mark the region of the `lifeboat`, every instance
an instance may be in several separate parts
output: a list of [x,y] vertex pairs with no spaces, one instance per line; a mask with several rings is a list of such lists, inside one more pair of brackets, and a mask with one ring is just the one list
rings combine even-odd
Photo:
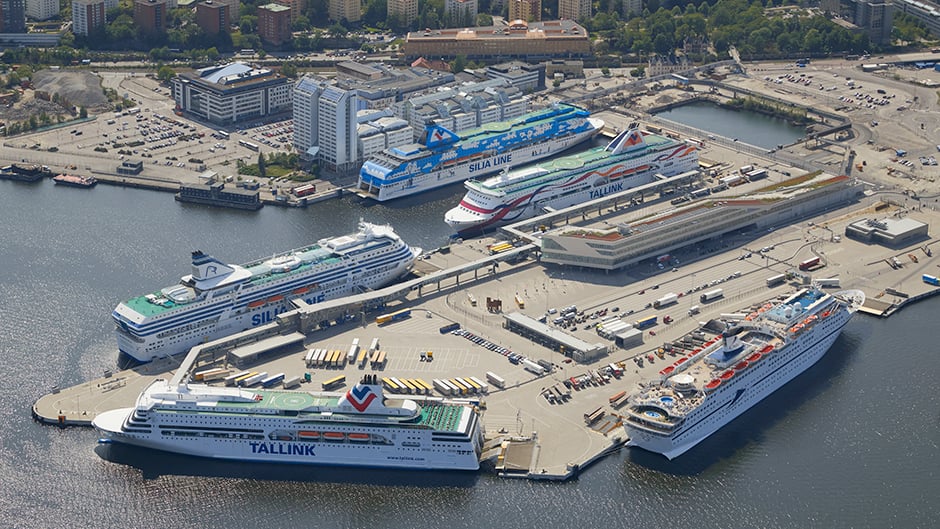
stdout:
[[341,441],[346,438],[346,434],[339,432],[326,432],[322,434],[323,438],[330,441]]
[[737,371],[742,371],[748,367],[749,365],[748,361],[745,360],[738,363],[733,368]]
[[680,357],[676,363],[676,365],[683,363],[687,361],[687,359],[686,357],[682,357],[681,359]]
[[297,435],[300,439],[311,440],[318,440],[320,437],[320,432],[316,431],[299,431]]
[[249,307],[247,308],[256,308],[264,305],[267,302],[264,300],[254,300],[256,301],[249,302],[247,306]]
[[721,384],[721,380],[716,378],[707,383],[704,387],[707,392],[713,391],[714,390]]
[[774,350],[774,346],[770,344],[768,344],[762,348],[760,352],[761,354],[765,354],[770,352]]
[[734,375],[735,374],[733,370],[728,370],[721,374],[719,377],[722,381],[726,381],[731,379]]
[[301,295],[306,293],[310,291],[308,287],[301,287],[293,290],[293,294]]
[[669,366],[660,371],[661,376],[662,375],[667,375],[673,372],[675,368],[674,366]]
[[351,433],[347,436],[351,441],[364,442],[369,441],[371,435],[364,433]]
[[755,353],[751,355],[745,360],[749,363],[753,363],[756,362],[762,358],[762,357],[761,353]]
[[268,304],[269,303],[275,303],[283,300],[285,296],[281,295],[276,295],[267,299]]

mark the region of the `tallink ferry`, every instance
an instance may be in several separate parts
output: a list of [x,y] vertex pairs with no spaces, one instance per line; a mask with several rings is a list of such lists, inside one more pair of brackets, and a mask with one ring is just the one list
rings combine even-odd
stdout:
[[93,425],[106,441],[130,444],[161,451],[228,460],[435,470],[478,470],[483,437],[480,417],[474,407],[465,403],[386,398],[374,375],[364,375],[363,380],[345,393],[334,393],[224,387],[183,383],[176,385],[161,379],[155,381],[137,398],[136,407],[103,412],[93,420]]
[[459,235],[471,235],[487,229],[532,217],[552,209],[561,209],[651,182],[656,174],[672,176],[698,168],[698,149],[681,141],[642,131],[633,126],[619,133],[608,145],[513,170],[482,180],[471,179],[465,182],[467,193],[456,207],[445,213],[445,220]]
[[767,303],[748,315],[744,321],[734,323],[720,336],[703,344],[661,371],[660,378],[646,384],[629,398],[625,422],[630,445],[665,455],[669,460],[678,457],[801,373],[813,366],[830,348],[865,299],[864,293],[854,290],[844,291],[830,295],[814,287],[799,291],[778,304]]
[[381,202],[411,195],[475,177],[482,177],[496,172],[507,166],[531,163],[557,154],[591,138],[603,128],[604,121],[589,117],[589,111],[567,104],[558,104],[511,120],[491,123],[458,134],[438,125],[429,126],[424,145],[412,144],[390,148],[375,155],[364,163],[360,172],[358,187],[366,195]]
[[229,265],[199,251],[192,253],[192,273],[182,277],[178,284],[122,302],[113,310],[119,351],[141,362],[184,352],[196,345],[275,320],[277,314],[294,309],[292,300],[299,299],[311,304],[381,287],[390,283],[408,273],[422,249],[407,246],[391,227],[360,222],[358,233],[320,240],[315,244],[242,265]]

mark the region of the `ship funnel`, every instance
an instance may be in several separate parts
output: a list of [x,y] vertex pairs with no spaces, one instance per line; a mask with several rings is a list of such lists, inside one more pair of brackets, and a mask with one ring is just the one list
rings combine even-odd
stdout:
[[225,276],[232,273],[235,270],[229,266],[202,252],[197,250],[192,253],[192,277],[198,281],[210,279]]
[[642,132],[638,129],[634,128],[632,129],[627,129],[618,134],[607,146],[605,149],[613,154],[620,154],[632,150],[646,147]]
[[723,340],[723,347],[726,354],[736,351],[742,348],[744,344],[740,339],[737,333],[726,332],[722,334]]
[[426,147],[431,148],[439,148],[456,143],[460,139],[458,135],[444,127],[439,125],[433,125],[428,127],[425,142]]

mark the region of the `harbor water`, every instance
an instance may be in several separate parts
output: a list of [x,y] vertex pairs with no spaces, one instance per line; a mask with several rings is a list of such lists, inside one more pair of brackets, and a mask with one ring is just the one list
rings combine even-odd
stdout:
[[747,111],[737,111],[726,109],[707,101],[697,101],[655,114],[659,117],[720,135],[728,138],[739,139],[753,145],[770,149],[789,144],[804,136],[806,131],[801,127],[792,125],[783,119]]
[[177,204],[170,194],[102,186],[88,190],[0,181],[0,308],[3,405],[0,409],[0,519],[7,528],[153,527],[196,528],[268,527],[397,529],[415,527],[555,527],[587,524],[605,527],[934,527],[940,512],[936,499],[940,462],[940,399],[935,378],[940,366],[932,330],[940,299],[926,300],[885,321],[858,314],[821,362],[675,462],[629,448],[600,461],[572,482],[556,483],[506,480],[483,474],[380,471],[301,466],[249,465],[153,453],[114,445],[98,445],[95,431],[85,428],[62,429],[38,424],[30,418],[31,403],[55,385],[64,387],[100,376],[118,359],[109,312],[122,299],[173,283],[189,271],[190,251],[199,249],[228,261],[241,262],[356,229],[356,221],[389,222],[410,243],[431,249],[446,242],[449,232],[441,217],[460,197],[460,187],[410,199],[410,203],[363,207],[357,199],[331,201],[306,209],[265,208],[255,213]]

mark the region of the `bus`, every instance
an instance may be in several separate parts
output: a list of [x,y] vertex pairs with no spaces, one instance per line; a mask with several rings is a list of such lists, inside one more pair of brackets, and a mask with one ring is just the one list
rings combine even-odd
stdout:
[[383,325],[388,323],[402,320],[410,317],[411,309],[404,309],[390,313],[381,315],[376,318],[376,323],[379,325]]
[[820,264],[821,259],[817,256],[803,261],[798,265],[799,270],[804,271],[808,270]]
[[248,149],[253,151],[258,152],[260,148],[257,144],[244,140],[239,140],[238,143],[241,146],[248,148]]
[[216,131],[216,133],[220,139],[224,140],[228,140],[230,137],[229,133],[225,131],[220,129],[220,130]]
[[515,296],[515,301],[519,309],[524,309],[525,307],[525,303],[521,296],[520,297],[517,293]]
[[488,248],[490,255],[494,255],[500,253],[513,249],[513,244],[506,242],[501,243],[491,244]]
[[291,191],[292,194],[297,197],[303,197],[312,194],[316,192],[316,186],[313,184],[305,184],[292,188]]
[[322,390],[327,391],[341,387],[345,384],[346,377],[344,375],[340,375],[327,380],[322,383]]

